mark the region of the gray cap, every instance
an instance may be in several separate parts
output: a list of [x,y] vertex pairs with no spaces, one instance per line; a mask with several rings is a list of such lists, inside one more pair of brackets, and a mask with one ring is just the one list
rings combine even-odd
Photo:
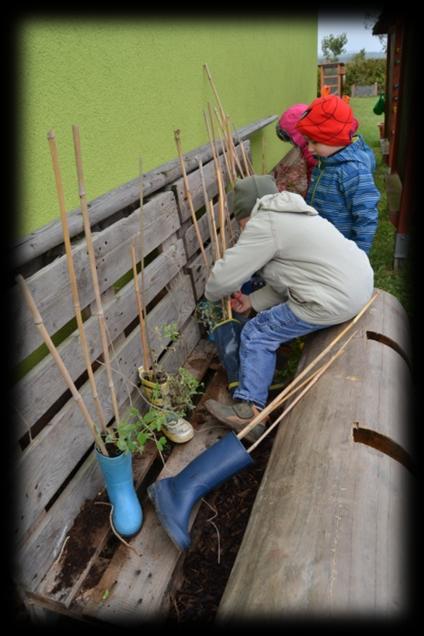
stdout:
[[229,206],[237,219],[241,219],[250,216],[252,210],[256,203],[257,199],[269,194],[273,194],[279,192],[275,180],[271,175],[254,175],[241,179],[237,180],[231,197],[229,197]]

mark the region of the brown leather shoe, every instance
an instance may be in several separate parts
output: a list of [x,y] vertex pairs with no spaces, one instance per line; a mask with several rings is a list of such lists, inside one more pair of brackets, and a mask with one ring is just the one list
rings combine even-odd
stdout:
[[[214,399],[210,399],[205,402],[205,408],[217,419],[228,426],[235,431],[239,432],[248,425],[251,420],[261,411],[253,404],[243,401],[235,402],[229,405],[223,404]],[[252,443],[258,439],[264,432],[266,428],[262,421],[252,430],[246,435],[246,439]]]

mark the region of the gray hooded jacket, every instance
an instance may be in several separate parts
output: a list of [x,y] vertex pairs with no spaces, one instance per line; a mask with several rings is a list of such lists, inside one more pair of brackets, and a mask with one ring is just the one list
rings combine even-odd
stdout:
[[[373,290],[373,272],[366,254],[352,241],[344,237],[330,222],[319,216],[316,210],[307,204],[300,195],[284,191],[263,196],[256,201],[249,220],[235,245],[225,251],[224,257],[215,263],[206,285],[205,293],[207,300],[216,301],[237,291],[257,271],[267,284],[250,295],[253,307],[257,312],[286,301],[295,315],[308,322],[323,325],[343,322],[355,316],[371,297]],[[235,204],[238,195],[246,198],[246,188],[252,189],[251,177],[238,182],[235,192]]]

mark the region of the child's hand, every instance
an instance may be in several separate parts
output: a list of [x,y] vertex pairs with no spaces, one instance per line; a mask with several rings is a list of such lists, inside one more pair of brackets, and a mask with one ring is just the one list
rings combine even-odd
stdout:
[[244,313],[249,311],[252,307],[251,301],[249,296],[239,291],[232,294],[231,301],[231,306],[233,310],[239,313]]

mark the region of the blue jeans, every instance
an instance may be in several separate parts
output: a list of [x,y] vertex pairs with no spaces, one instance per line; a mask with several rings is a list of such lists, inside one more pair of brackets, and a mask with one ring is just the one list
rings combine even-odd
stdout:
[[252,402],[262,409],[265,405],[268,397],[268,389],[272,382],[275,371],[276,361],[276,352],[281,344],[331,325],[319,325],[306,322],[297,317],[291,310],[285,302],[259,313],[245,324],[241,332],[240,355],[240,382],[232,397],[236,399]]

